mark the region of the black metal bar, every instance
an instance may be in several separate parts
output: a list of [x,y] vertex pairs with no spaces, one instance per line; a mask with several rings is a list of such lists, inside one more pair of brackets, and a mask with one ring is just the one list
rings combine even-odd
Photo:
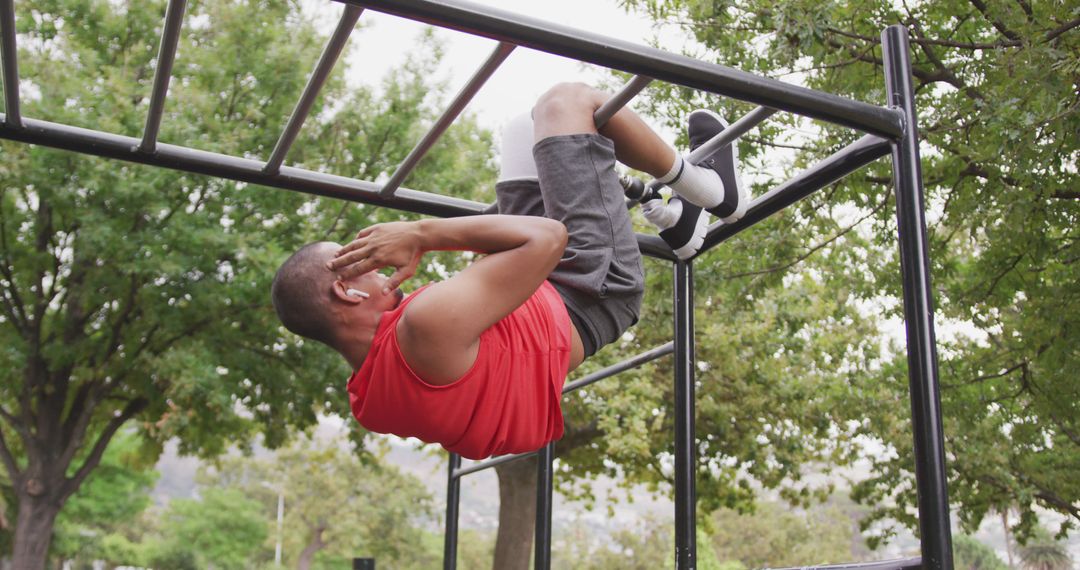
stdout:
[[698,255],[796,202],[889,153],[890,149],[889,141],[873,135],[865,135],[858,140],[830,156],[766,193],[753,200],[745,216],[736,222],[729,224],[718,222],[711,225]]
[[692,262],[677,261],[674,265],[673,301],[674,305],[674,347],[675,467],[675,557],[677,570],[690,570],[696,568],[696,465],[694,371],[694,333],[693,314],[694,310]]
[[14,127],[18,127],[22,125],[19,103],[19,81],[17,59],[16,30],[14,9],[12,0],[0,0],[0,58],[2,66],[3,83],[5,94],[5,124]]
[[329,77],[363,10],[354,6],[347,5],[336,28],[324,49],[297,103],[264,168],[266,172],[272,174],[278,171],[309,113],[321,89]]
[[917,557],[910,558],[854,563],[820,565],[772,569],[773,570],[913,570],[922,568],[921,558]]
[[488,80],[517,46],[502,41],[457,95],[448,108],[399,166],[380,192],[385,197],[392,196],[425,155],[446,131]]
[[534,570],[550,570],[551,560],[552,517],[554,442],[550,442],[539,451],[537,458],[537,493],[534,556]]
[[[390,198],[379,196],[380,186],[375,183],[292,167],[283,167],[273,174],[263,171],[263,162],[173,145],[158,144],[153,154],[136,151],[140,140],[131,137],[33,119],[24,119],[22,126],[10,124],[0,112],[0,138],[137,163],[206,175],[400,210],[414,213],[444,217],[455,217],[483,214],[489,205],[469,200],[403,188]],[[636,234],[643,255],[669,260],[676,259],[671,250],[658,236]]]
[[451,0],[338,0],[374,10],[546,52],[627,72],[756,103],[761,105],[828,121],[888,137],[898,136],[901,131],[901,116],[892,110],[758,76],[738,70],[641,45],[512,13],[489,6]]
[[138,149],[143,152],[153,152],[156,145],[165,102],[167,95],[180,34],[183,16],[186,8],[186,0],[170,0],[166,12],[156,66],[150,102],[142,140]]
[[721,148],[731,143],[778,111],[774,109],[765,107],[757,107],[736,121],[688,155],[689,162],[697,164]]
[[453,477],[459,478],[477,472],[491,468],[501,464],[507,463],[531,456],[536,455],[536,451],[517,454],[503,455],[472,464],[466,467],[460,467],[455,471]]
[[76,127],[25,118],[23,128],[12,128],[5,124],[0,124],[0,137],[18,141],[100,156],[302,192],[418,213],[446,217],[473,215],[480,213],[487,205],[477,202],[413,190],[402,190],[392,199],[384,199],[378,195],[378,184],[330,174],[283,166],[277,174],[263,172],[263,162],[161,143],[153,155],[137,151],[138,139]]
[[460,480],[454,475],[461,462],[460,454],[450,453],[448,460],[448,481],[446,517],[445,521],[443,570],[456,570],[456,565],[460,496]]
[[620,91],[611,98],[604,102],[598,110],[594,112],[594,123],[598,128],[604,125],[612,116],[629,103],[636,95],[653,81],[653,79],[645,76],[637,75],[632,78]]
[[607,367],[566,384],[563,388],[562,395],[573,391],[596,382],[637,367],[671,353],[674,351],[674,342],[669,342],[634,356],[626,360]]
[[[757,107],[742,117],[696,149],[687,156],[687,160],[693,164],[697,164],[725,145],[734,143],[734,141],[778,111],[778,110],[765,107]],[[658,189],[665,185],[654,179],[647,183],[648,188]]]
[[922,562],[930,570],[952,570],[953,564],[938,373],[933,304],[918,134],[907,28],[898,25],[888,27],[881,36],[888,103],[902,111],[905,118],[904,134],[892,147],[900,256],[903,279],[904,306],[911,399],[916,481],[918,492]]

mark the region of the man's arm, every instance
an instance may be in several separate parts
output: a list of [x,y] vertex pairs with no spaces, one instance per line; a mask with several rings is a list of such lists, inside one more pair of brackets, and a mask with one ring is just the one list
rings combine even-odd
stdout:
[[463,375],[475,361],[481,333],[514,310],[530,297],[548,276],[560,259],[566,244],[566,229],[560,222],[540,217],[492,215],[381,224],[364,229],[352,243],[345,245],[330,265],[345,277],[393,265],[396,269],[387,288],[392,289],[413,275],[424,252],[436,250],[467,250],[488,254],[448,280],[431,285],[422,295],[411,301],[398,324],[399,343],[407,362],[426,381],[433,384],[449,383]]

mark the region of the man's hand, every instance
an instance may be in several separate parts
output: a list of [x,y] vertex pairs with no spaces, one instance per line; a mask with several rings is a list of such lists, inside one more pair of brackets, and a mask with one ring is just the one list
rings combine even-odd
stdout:
[[393,267],[395,270],[383,290],[384,295],[394,290],[414,275],[423,254],[423,237],[418,222],[391,222],[370,226],[360,231],[354,240],[341,248],[327,265],[330,270],[337,271],[340,277],[344,279],[387,267]]

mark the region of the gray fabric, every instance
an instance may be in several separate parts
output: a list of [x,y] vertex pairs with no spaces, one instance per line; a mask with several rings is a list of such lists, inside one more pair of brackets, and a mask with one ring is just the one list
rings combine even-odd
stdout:
[[535,145],[533,151],[539,174],[539,180],[526,178],[499,181],[496,186],[498,211],[502,214],[544,216],[564,222],[569,234],[568,245],[560,262],[549,278],[562,297],[585,346],[585,356],[591,356],[601,347],[618,339],[624,331],[637,322],[644,288],[643,269],[639,250],[615,169],[614,145],[610,140],[598,134],[576,134],[546,138]]

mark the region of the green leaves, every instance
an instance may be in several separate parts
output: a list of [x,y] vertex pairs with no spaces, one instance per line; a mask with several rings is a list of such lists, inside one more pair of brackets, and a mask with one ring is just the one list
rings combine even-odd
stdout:
[[[994,2],[968,4],[932,1],[894,5],[854,1],[806,2],[801,0],[709,2],[623,2],[688,30],[720,63],[874,103],[884,102],[879,35],[884,26],[903,23],[911,33],[939,330],[944,411],[952,497],[966,528],[973,529],[990,510],[1019,509],[1024,521],[1035,521],[1035,505],[1058,511],[1075,525],[1080,494],[1071,475],[1080,469],[1075,372],[1080,366],[1076,338],[1080,274],[1077,269],[1077,163],[1080,122],[1076,67],[1080,47],[1074,14],[1054,3]],[[758,353],[750,365],[738,352],[699,351],[698,357],[744,381],[775,366],[779,371],[760,395],[779,415],[749,430],[759,434],[783,419],[801,420],[805,413],[790,406],[794,396],[815,393],[832,402],[822,419],[837,426],[859,425],[856,434],[873,437],[895,452],[875,458],[874,475],[855,489],[867,503],[894,505],[877,514],[912,524],[913,491],[904,358],[879,349],[874,315],[898,316],[900,285],[891,200],[876,181],[888,179],[887,165],[880,163],[795,206],[798,218],[771,220],[707,258],[711,267],[729,258],[738,271],[802,259],[770,278],[754,277],[756,301],[784,295],[793,283],[818,282],[823,288],[806,290],[802,301],[778,306],[776,315],[763,304],[745,315],[736,309],[745,293],[704,287],[726,311],[697,321],[706,327],[709,348],[749,337],[754,347],[765,339],[743,336],[763,326],[777,331],[777,356]],[[812,131],[797,140],[796,166],[811,163],[850,139],[850,132],[794,120],[781,114],[769,122]],[[862,332],[847,337],[838,326],[828,334],[808,337],[806,331],[820,328],[824,312],[800,319],[801,306],[814,307],[837,292],[851,294],[826,321],[849,318]],[[650,107],[677,125],[690,98],[672,90],[657,90]],[[749,471],[768,453],[747,442],[727,449]],[[756,130],[758,152],[792,140],[784,128]],[[818,350],[823,342],[831,356],[806,368],[787,353]],[[820,376],[813,392],[792,391],[786,384],[806,377]],[[837,216],[857,221],[848,233],[826,221]],[[844,240],[816,252],[812,246],[839,232]],[[766,437],[756,445],[783,451],[785,446]],[[755,401],[742,392],[737,401]]]
[[[320,413],[350,417],[344,387],[349,367],[329,349],[301,341],[280,327],[269,300],[270,283],[277,266],[303,243],[324,239],[345,240],[370,223],[397,218],[401,214],[240,183],[6,142],[0,143],[0,342],[0,406],[5,438],[0,450],[14,481],[25,472],[41,473],[52,505],[59,505],[97,463],[92,447],[103,449],[117,428],[133,419],[141,435],[156,445],[177,437],[182,452],[211,457],[233,446],[246,448],[260,432],[267,446],[280,445],[292,431],[314,425]],[[161,128],[160,142],[257,159],[268,157],[327,40],[293,2],[189,2]],[[52,0],[17,6],[24,115],[138,137],[145,122],[165,1],[132,7],[102,0]],[[438,43],[428,37],[424,51],[385,80],[380,92],[345,86],[340,68],[330,77],[285,163],[370,181],[396,167],[442,109],[443,89],[436,76]],[[489,135],[467,116],[411,175],[409,186],[467,197],[493,179]],[[455,262],[440,257],[444,271],[457,269]]]

